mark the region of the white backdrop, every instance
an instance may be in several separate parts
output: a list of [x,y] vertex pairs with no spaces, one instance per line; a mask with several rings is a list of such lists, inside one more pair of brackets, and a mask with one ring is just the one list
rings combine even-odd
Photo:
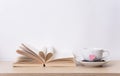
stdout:
[[80,50],[78,49],[83,48],[102,48],[107,49],[110,51],[111,55],[111,59],[120,59],[120,29],[120,0],[0,0],[0,60],[12,60],[16,58],[18,56],[15,51],[22,42],[31,44],[39,49],[43,46],[54,46],[58,54],[58,56],[70,56],[72,53],[72,51]]

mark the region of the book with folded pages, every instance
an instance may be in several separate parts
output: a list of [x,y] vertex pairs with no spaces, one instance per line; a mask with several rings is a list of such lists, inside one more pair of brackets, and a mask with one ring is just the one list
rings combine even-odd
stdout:
[[[59,58],[55,58],[55,52],[54,48],[47,48],[49,49],[46,48],[42,50],[39,51],[35,49],[32,49],[34,48],[26,44],[21,44],[20,49],[16,50],[17,53],[21,55],[22,56],[19,56],[17,60],[13,65],[14,67],[27,66],[40,66],[44,67],[49,66],[75,66],[75,63],[73,61],[73,57],[69,57]],[[38,51],[38,55],[36,52],[34,51]]]

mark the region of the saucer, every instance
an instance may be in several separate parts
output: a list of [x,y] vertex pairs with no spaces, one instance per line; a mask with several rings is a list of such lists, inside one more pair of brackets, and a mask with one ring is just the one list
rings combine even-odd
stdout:
[[81,65],[91,67],[98,67],[102,66],[107,63],[109,62],[104,60],[103,61],[93,62],[84,61],[80,61],[77,65],[77,66]]

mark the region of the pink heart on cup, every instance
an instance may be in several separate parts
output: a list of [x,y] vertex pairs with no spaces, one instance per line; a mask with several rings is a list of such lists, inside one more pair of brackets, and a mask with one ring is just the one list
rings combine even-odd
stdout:
[[89,59],[92,60],[93,60],[97,57],[94,55],[89,55]]

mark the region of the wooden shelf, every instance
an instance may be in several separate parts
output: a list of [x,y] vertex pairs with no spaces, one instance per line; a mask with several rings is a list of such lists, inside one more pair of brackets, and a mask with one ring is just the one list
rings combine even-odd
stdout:
[[108,63],[103,67],[85,67],[81,66],[77,67],[12,67],[13,62],[9,62],[1,61],[0,64],[0,76],[120,76],[120,61],[111,61]]

